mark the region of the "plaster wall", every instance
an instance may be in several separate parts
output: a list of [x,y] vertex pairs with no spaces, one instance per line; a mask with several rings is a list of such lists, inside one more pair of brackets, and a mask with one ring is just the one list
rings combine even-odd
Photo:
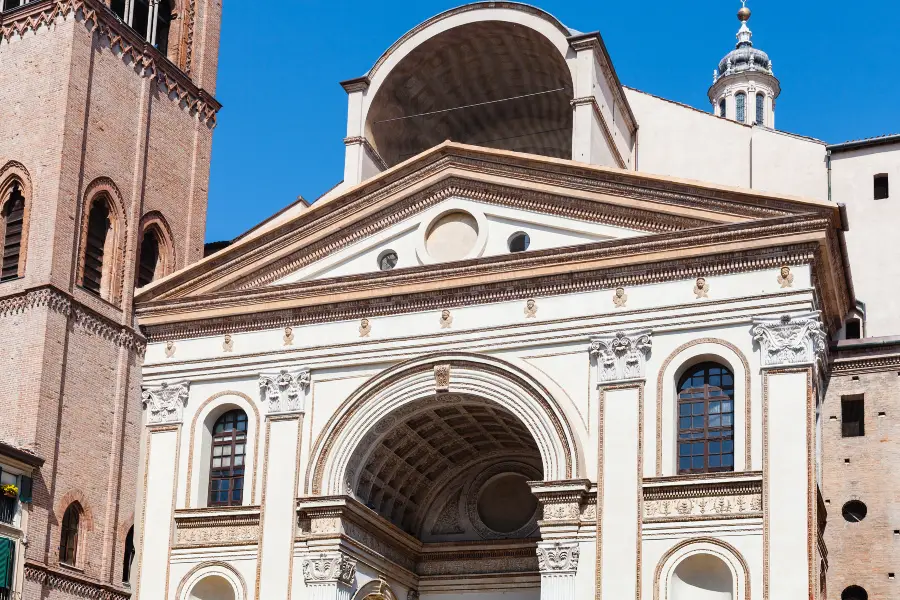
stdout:
[[[831,153],[831,172],[832,200],[846,204],[850,230],[846,234],[849,257],[857,299],[866,304],[866,336],[871,337],[894,335],[900,330],[900,261],[896,261],[896,252],[885,251],[892,247],[897,223],[900,219],[900,143],[886,146]],[[881,200],[874,200],[874,178],[875,174],[887,174],[889,179],[889,198]]]
[[662,175],[817,199],[827,199],[827,174],[824,143],[764,128],[745,125],[625,87],[626,94],[640,124],[636,170]]

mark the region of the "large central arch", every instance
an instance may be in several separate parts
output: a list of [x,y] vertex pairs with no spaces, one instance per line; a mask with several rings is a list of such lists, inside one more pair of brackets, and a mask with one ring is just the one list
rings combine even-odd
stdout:
[[530,435],[537,449],[544,481],[569,480],[578,474],[580,468],[575,437],[566,416],[546,386],[522,368],[494,357],[467,353],[450,353],[425,356],[398,364],[373,378],[353,393],[338,409],[326,425],[315,444],[307,474],[306,490],[313,495],[332,495],[353,494],[356,487],[356,474],[351,463],[367,436],[377,436],[393,427],[404,409],[427,398],[437,396],[445,399],[447,394],[463,398],[477,398],[486,405],[497,406],[498,412],[514,415]]

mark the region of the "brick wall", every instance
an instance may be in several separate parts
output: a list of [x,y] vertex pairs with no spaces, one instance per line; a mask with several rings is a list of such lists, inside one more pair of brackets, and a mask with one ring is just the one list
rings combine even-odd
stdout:
[[[828,511],[828,521],[825,533],[829,563],[827,582],[829,599],[839,599],[843,590],[852,585],[863,587],[871,599],[900,597],[900,579],[889,580],[889,573],[900,575],[900,532],[900,502],[900,480],[896,475],[900,457],[900,344],[892,359],[877,358],[882,363],[873,370],[872,352],[837,352],[836,365],[828,387],[823,408],[823,471],[822,492]],[[842,437],[842,398],[862,396],[864,401],[864,436]],[[859,500],[867,506],[867,514],[862,521],[846,520],[842,515],[842,507],[851,500]]]
[[[142,217],[153,210],[163,216],[175,248],[174,270],[202,258],[213,122],[189,105],[204,94],[167,66],[170,81],[180,81],[178,89],[162,89],[151,72],[138,67],[142,46],[127,34],[109,36],[80,14],[70,13],[0,43],[0,187],[13,171],[23,178],[28,192],[26,267],[22,279],[0,283],[0,391],[5,417],[0,420],[0,440],[31,450],[46,460],[35,479],[28,535],[25,599],[82,597],[85,589],[128,592],[120,585],[125,536],[133,520],[139,458],[141,337],[133,328],[131,304]],[[121,245],[108,260],[115,260],[122,282],[120,298],[99,299],[76,286],[86,191],[99,181],[114,189],[123,216]],[[218,0],[195,0],[201,31],[194,35],[195,80],[214,90],[221,5]],[[77,571],[59,565],[60,521],[67,505],[76,500],[85,508]],[[0,27],[21,26],[23,13],[38,17],[56,6],[52,0],[40,0],[17,12],[0,15]]]

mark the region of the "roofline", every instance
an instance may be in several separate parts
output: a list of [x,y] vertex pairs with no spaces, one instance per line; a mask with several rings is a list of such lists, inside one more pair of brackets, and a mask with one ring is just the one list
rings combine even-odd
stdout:
[[44,463],[45,459],[30,452],[16,447],[7,443],[0,441],[0,455],[4,455],[36,468],[40,468]]
[[598,30],[591,32],[567,36],[570,46],[579,41],[595,38],[599,44],[600,50],[607,64],[616,84],[616,89],[612,90],[613,94],[617,96],[622,102],[635,131],[639,128],[639,123],[627,98],[624,91],[624,87],[618,75],[602,36]]
[[883,136],[858,140],[849,141],[841,143],[827,145],[826,149],[831,152],[843,152],[866,148],[895,144],[900,144],[900,134],[893,134]]

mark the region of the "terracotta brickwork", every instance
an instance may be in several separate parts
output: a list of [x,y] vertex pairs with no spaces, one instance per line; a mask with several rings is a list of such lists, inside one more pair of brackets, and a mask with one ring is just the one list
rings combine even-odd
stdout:
[[[174,38],[169,63],[125,26],[115,21],[99,0],[39,0],[0,17],[0,191],[15,177],[26,194],[27,247],[24,273],[21,278],[0,283],[0,357],[0,440],[40,456],[46,461],[35,477],[27,536],[24,599],[123,598],[130,592],[122,582],[124,541],[133,519],[141,421],[140,371],[146,341],[133,324],[132,300],[142,225],[152,224],[166,234],[163,275],[202,258],[211,142],[218,105],[210,94],[214,91],[221,4],[218,0],[187,0],[175,3]],[[112,200],[116,241],[103,262],[111,261],[115,274],[112,291],[102,299],[79,287],[89,203],[100,192]],[[73,500],[83,507],[75,569],[59,564],[60,527],[64,511]],[[174,67],[190,38],[193,67],[189,76]],[[186,36],[187,4],[193,11],[194,30]]]
[[[840,350],[834,352],[832,372],[822,412],[823,494],[829,514],[825,534],[829,565],[827,577],[828,598],[840,598],[843,590],[852,585],[863,587],[871,598],[893,598],[900,594],[900,580],[890,578],[889,574],[899,570],[900,558],[900,525],[900,482],[895,475],[900,460],[900,342],[879,347],[877,342],[866,347],[866,340],[855,342],[842,342]],[[864,399],[864,436],[844,437],[842,431],[842,399]],[[862,521],[846,520],[842,515],[842,507],[854,499],[866,504],[867,512]]]

